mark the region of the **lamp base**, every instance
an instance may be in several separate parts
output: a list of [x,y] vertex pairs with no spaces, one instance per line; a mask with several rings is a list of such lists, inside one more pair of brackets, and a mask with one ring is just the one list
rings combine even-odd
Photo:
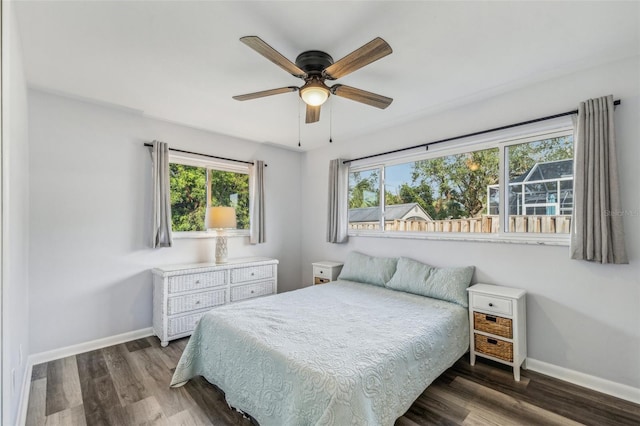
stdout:
[[228,248],[227,247],[227,239],[226,235],[221,235],[219,234],[216,239],[216,264],[223,264],[227,263]]

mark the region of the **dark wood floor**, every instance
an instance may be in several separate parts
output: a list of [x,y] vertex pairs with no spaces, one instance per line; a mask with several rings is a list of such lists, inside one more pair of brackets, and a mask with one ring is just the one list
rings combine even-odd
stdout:
[[[165,348],[160,347],[157,337],[150,337],[34,366],[28,408],[27,425],[211,425],[252,425],[251,421],[228,407],[220,390],[200,377],[177,389],[167,388],[172,374],[186,343],[186,339],[175,341]],[[640,406],[529,371],[524,371],[521,382],[515,382],[510,370],[501,365],[479,360],[473,368],[464,357],[433,383],[415,402],[403,417],[397,420],[396,426],[437,425],[568,425],[575,424],[598,425],[640,425]]]

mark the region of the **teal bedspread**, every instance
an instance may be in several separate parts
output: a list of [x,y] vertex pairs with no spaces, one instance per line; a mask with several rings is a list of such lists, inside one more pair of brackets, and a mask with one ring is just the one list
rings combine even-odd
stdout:
[[346,281],[331,283],[216,308],[202,318],[186,347],[172,380],[171,386],[179,386],[198,374],[224,390],[229,405],[251,415],[263,426],[346,425],[392,425],[410,406],[429,384],[468,350],[469,330],[467,309],[452,303],[364,284]]

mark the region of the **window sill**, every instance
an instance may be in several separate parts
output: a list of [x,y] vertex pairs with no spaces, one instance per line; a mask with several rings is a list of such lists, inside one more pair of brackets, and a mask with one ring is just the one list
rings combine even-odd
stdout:
[[[175,239],[204,239],[215,238],[218,236],[216,232],[212,231],[189,231],[187,232],[173,232],[171,236]],[[249,230],[237,230],[233,231],[226,231],[225,236],[229,238],[242,237],[250,237]]]
[[570,236],[567,234],[551,234],[545,235],[537,234],[534,236],[505,234],[483,235],[464,233],[454,234],[428,233],[422,232],[418,233],[414,232],[390,232],[368,231],[348,231],[348,237],[366,237],[389,238],[450,241],[480,242],[497,243],[520,244],[534,245],[570,246]]

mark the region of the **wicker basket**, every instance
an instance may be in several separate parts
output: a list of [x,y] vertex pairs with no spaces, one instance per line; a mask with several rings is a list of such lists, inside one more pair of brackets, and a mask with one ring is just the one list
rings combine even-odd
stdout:
[[490,337],[474,333],[474,343],[476,351],[510,362],[513,362],[513,345],[511,342],[507,342],[500,339]]
[[513,337],[512,320],[507,318],[474,312],[474,329],[488,333],[511,339]]

